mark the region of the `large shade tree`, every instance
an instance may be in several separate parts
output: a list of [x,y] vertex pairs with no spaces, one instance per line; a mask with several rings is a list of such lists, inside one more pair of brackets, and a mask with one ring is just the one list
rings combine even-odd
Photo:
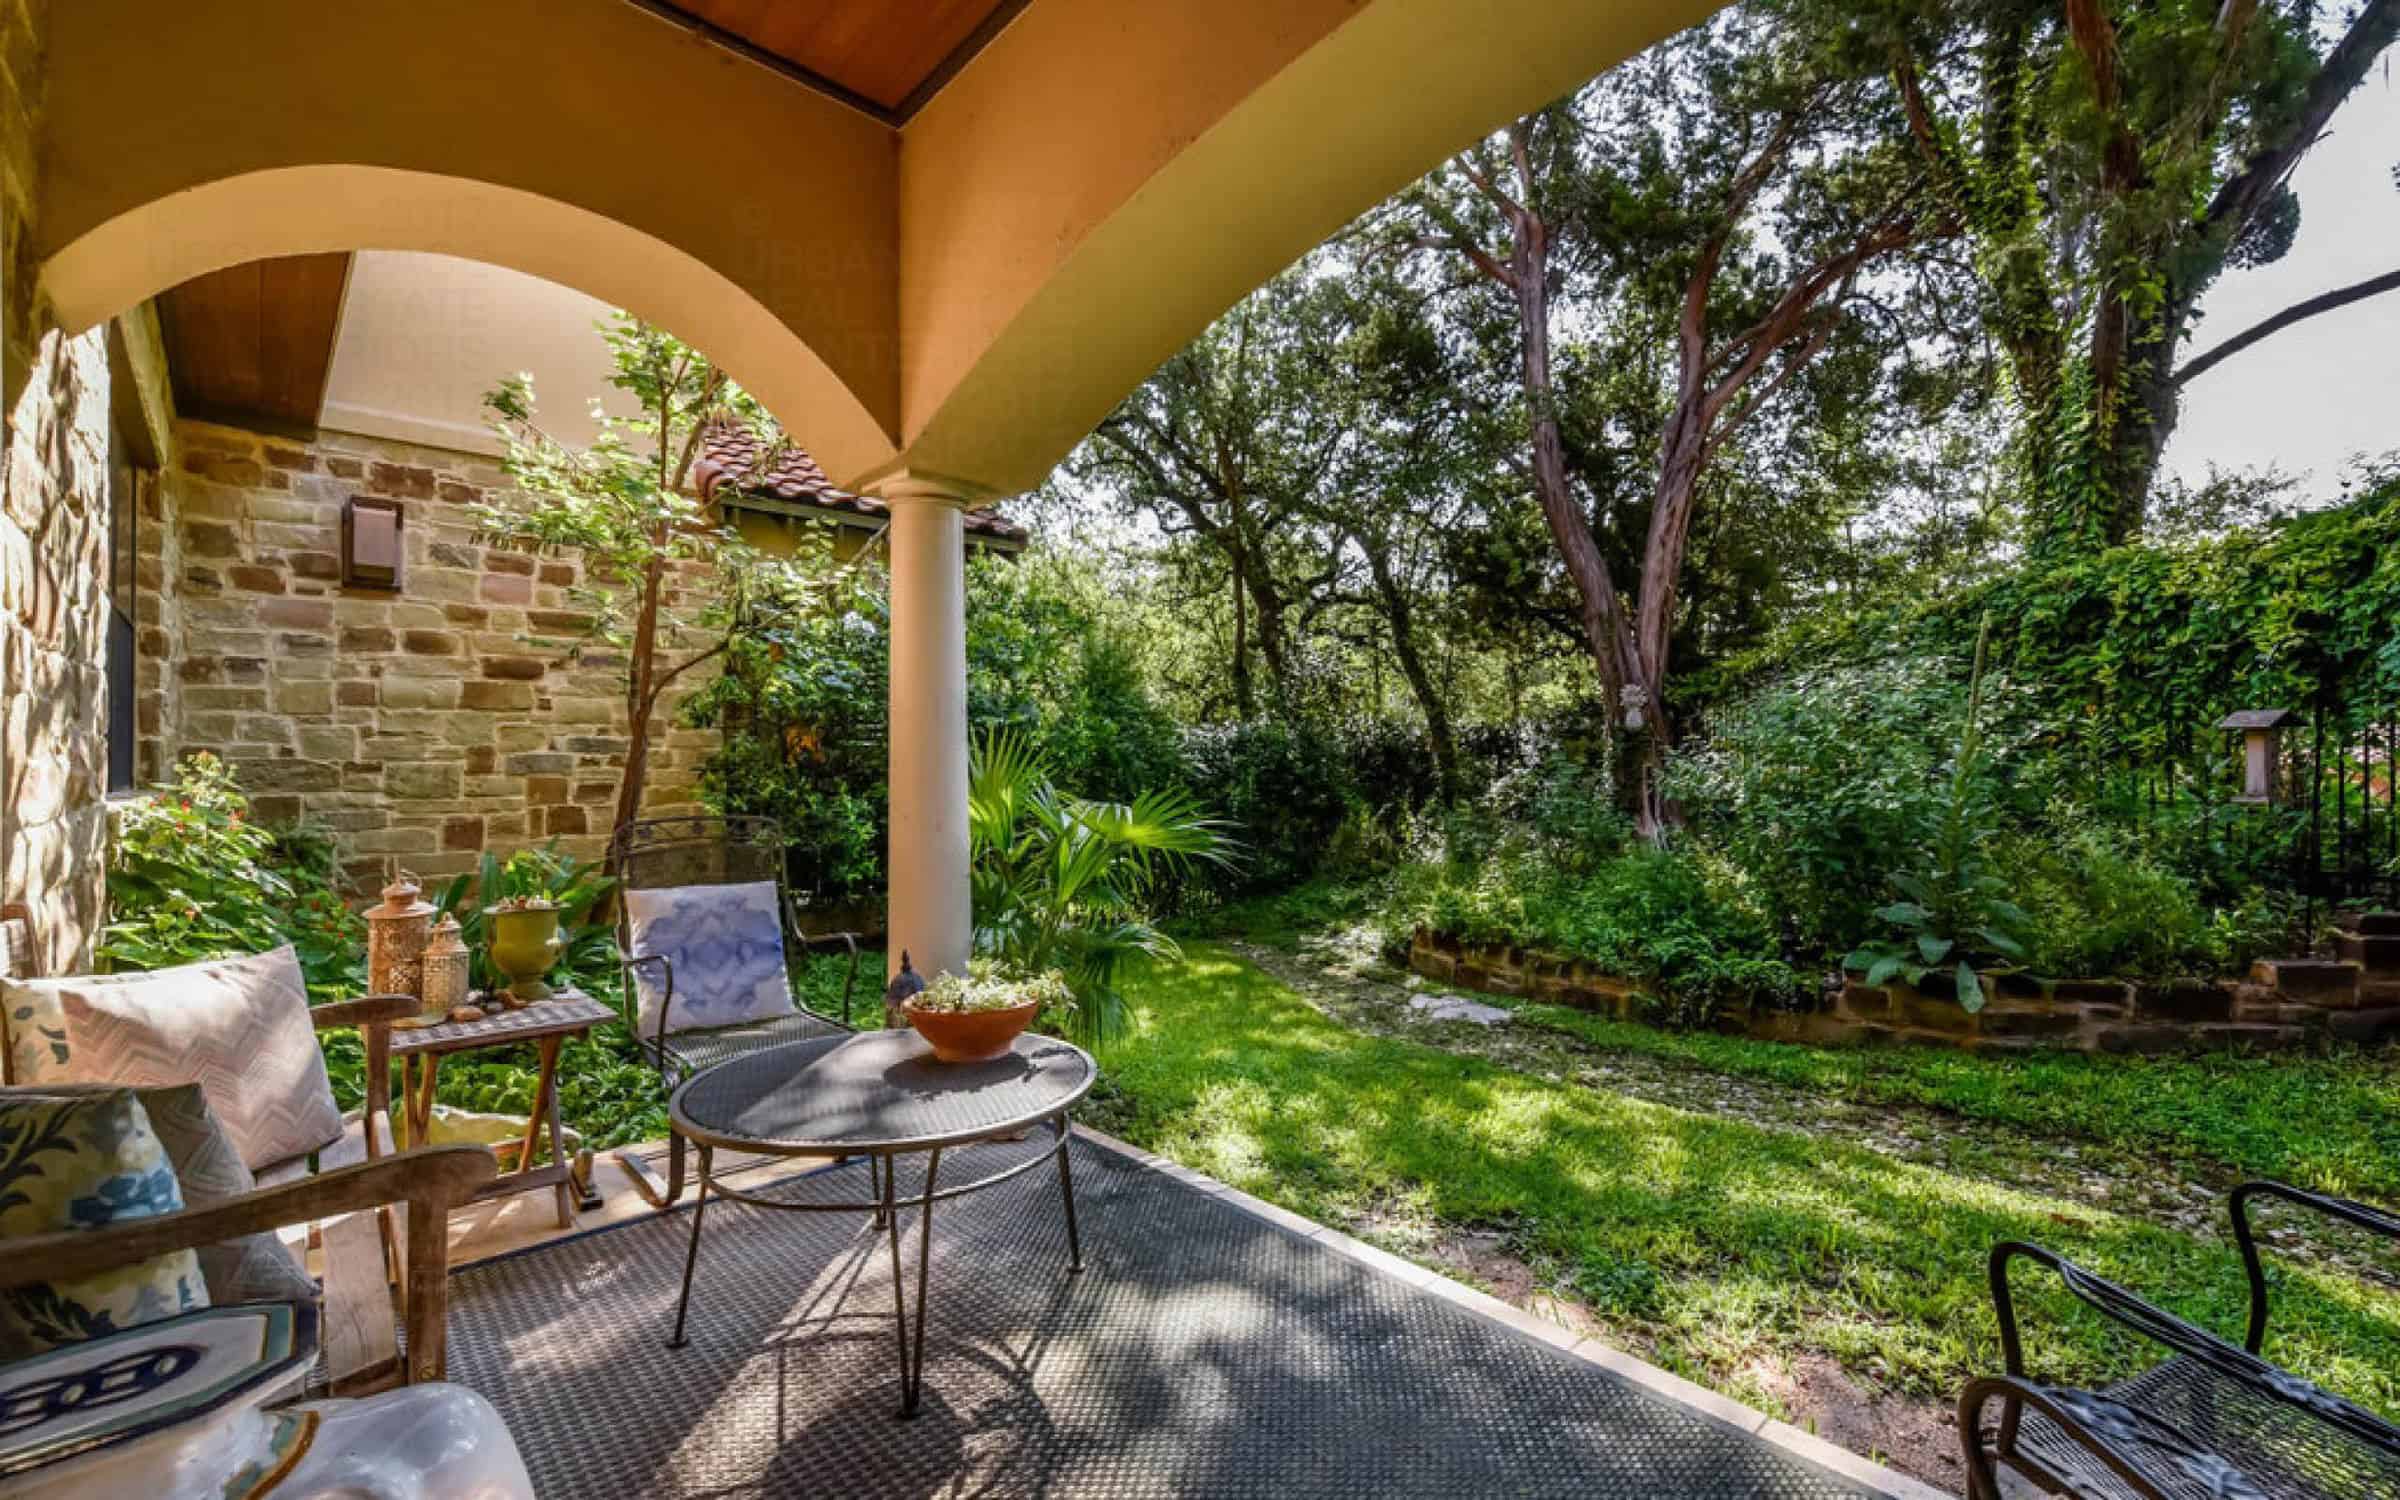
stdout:
[[[2290,175],[2400,31],[2400,0],[2362,0],[2333,16],[2312,0],[2005,0],[1954,10],[1899,0],[1879,11],[1917,156],[1972,240],[1990,328],[2007,356],[2020,415],[2034,554],[2071,555],[2134,537],[2190,371],[2176,367],[2205,293],[2226,267],[2269,263],[2290,248],[2300,220]],[[2379,277],[2325,301],[2318,311],[2385,289]]]
[[[1517,391],[1532,494],[1575,595],[1580,641],[1596,669],[1622,753],[1620,786],[1640,829],[1657,838],[1672,818],[1657,778],[1670,735],[1667,691],[1695,527],[1717,470],[1767,420],[1839,369],[1847,399],[1875,399],[1875,373],[1922,331],[1891,307],[1909,292],[1908,277],[1886,274],[1903,253],[1954,234],[1957,222],[1909,151],[1905,111],[1873,34],[1838,7],[1806,0],[1751,5],[1678,38],[1464,153],[1387,211],[1386,235],[1437,259],[1463,295],[1492,298],[1514,322]],[[1570,446],[1570,413],[1591,403],[1570,372],[1577,369],[1632,418],[1588,430],[1579,465]],[[1639,551],[1613,556],[1606,535],[1639,516]],[[1612,357],[1578,359],[1575,344],[1587,341]],[[1839,355],[1877,349],[1863,364]]]

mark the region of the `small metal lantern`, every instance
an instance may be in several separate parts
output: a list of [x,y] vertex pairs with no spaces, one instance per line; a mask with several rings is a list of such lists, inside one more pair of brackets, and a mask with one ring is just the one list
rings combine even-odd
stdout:
[[423,1007],[414,1024],[433,1025],[450,1019],[451,1012],[464,1005],[468,994],[470,958],[460,925],[454,916],[444,915],[433,927],[422,958]]
[[912,969],[909,952],[903,949],[900,968],[888,985],[885,996],[885,1024],[888,1029],[902,1029],[909,1024],[902,1007],[906,1001],[923,992],[927,986],[923,978]]
[[2243,770],[2242,787],[2233,800],[2238,804],[2263,805],[2277,801],[2276,771],[2280,763],[2279,744],[2283,724],[2291,714],[2285,709],[2242,710],[2229,715],[2217,727],[2224,731],[2239,732],[2242,738]]
[[382,891],[382,904],[364,913],[369,929],[369,987],[372,993],[387,995],[400,994],[422,997],[422,963],[435,907],[421,899],[421,888],[413,877],[404,872]]

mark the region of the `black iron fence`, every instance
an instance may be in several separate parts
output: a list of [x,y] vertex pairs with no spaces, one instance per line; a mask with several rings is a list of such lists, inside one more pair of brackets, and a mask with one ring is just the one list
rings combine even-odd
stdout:
[[2227,870],[2270,881],[2316,906],[2363,903],[2400,904],[2400,703],[2366,708],[2349,703],[2287,710],[2248,710],[2203,721],[2162,726],[2151,735],[2147,752],[2094,770],[2096,792],[2152,829],[2204,839]]

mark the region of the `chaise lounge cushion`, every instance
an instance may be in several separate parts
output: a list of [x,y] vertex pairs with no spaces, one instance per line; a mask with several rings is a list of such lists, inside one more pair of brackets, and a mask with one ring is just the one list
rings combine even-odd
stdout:
[[308,1010],[305,984],[294,949],[287,945],[267,953],[138,973],[20,982],[11,991],[54,988],[65,1023],[64,1060],[45,1065],[42,1076],[18,1082],[96,1082],[140,1088],[196,1082],[248,1168],[319,1150],[341,1134],[341,1120]]
[[[19,1090],[0,1091],[0,1237],[16,1238],[67,1230],[88,1230],[179,1211],[186,1205],[165,1147],[133,1090],[120,1088],[82,1094]],[[0,1359],[14,1359],[211,1305],[196,1255],[187,1249],[100,1275],[74,1277],[65,1265],[58,1280],[0,1292]]]
[[633,967],[639,1000],[638,1023],[642,1037],[656,1036],[663,1005],[670,1031],[726,1026],[790,1015],[795,1010],[786,963],[777,884],[770,882],[630,889],[624,895],[634,953],[665,956],[672,965],[672,1003],[655,965]]

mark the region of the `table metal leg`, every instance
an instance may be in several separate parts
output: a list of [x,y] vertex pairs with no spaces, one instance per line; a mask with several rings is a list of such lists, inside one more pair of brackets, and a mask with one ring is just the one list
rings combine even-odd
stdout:
[[921,1397],[929,1283],[931,1221],[941,1149],[929,1152],[924,1183],[918,1205],[919,1263],[913,1346],[903,1283],[903,1269],[895,1193],[896,1163],[886,1160],[881,1200],[890,1250],[895,1304],[895,1324],[902,1375],[903,1399],[900,1416],[907,1419],[916,1415]]
[[702,1144],[699,1148],[699,1181],[674,1333],[668,1344],[669,1348],[678,1349],[686,1346],[685,1326],[702,1230],[702,1224],[711,1176],[712,1152],[710,1147]]
[[1072,1120],[1062,1116],[1059,1122],[1055,1150],[1063,1199],[1070,1254],[1069,1274],[1079,1274],[1083,1269],[1070,1162],[1072,1135]]

